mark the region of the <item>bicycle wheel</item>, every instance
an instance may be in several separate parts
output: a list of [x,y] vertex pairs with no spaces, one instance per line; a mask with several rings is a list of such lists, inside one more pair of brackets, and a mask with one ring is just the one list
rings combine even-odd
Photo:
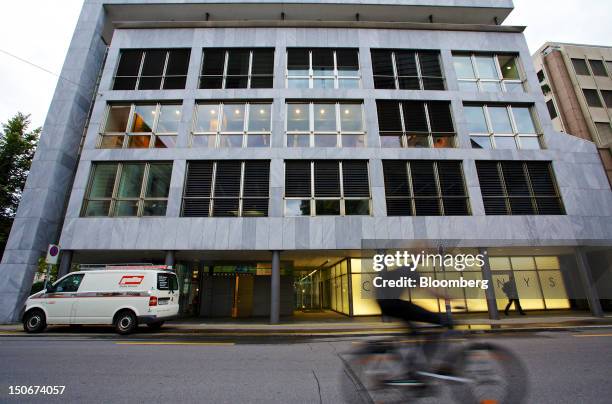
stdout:
[[379,347],[375,352],[360,350],[340,356],[344,364],[342,383],[343,394],[347,400],[357,393],[363,402],[376,403],[401,403],[414,396],[409,388],[397,388],[386,385],[384,381],[400,376],[405,372],[405,366],[400,355],[392,348]]
[[464,379],[464,381],[452,381],[451,390],[456,402],[471,404],[518,404],[524,402],[527,392],[528,383],[526,369],[518,357],[510,351],[502,347],[487,343],[476,343],[454,352],[447,359],[453,368],[453,376]]

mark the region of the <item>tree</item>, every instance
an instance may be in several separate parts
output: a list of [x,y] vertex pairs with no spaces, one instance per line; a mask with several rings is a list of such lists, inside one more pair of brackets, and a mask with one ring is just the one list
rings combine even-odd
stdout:
[[40,135],[41,127],[28,132],[31,123],[30,116],[19,112],[6,123],[2,124],[3,131],[0,135],[0,257],[4,251],[6,244],[22,193]]

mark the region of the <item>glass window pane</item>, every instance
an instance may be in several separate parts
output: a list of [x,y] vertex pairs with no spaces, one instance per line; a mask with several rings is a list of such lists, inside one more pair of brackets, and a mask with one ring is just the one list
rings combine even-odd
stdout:
[[186,82],[186,76],[175,76],[169,77],[167,76],[164,80],[163,88],[166,89],[184,89]]
[[597,76],[607,77],[607,73],[603,63],[601,60],[588,60],[594,75]]
[[314,104],[314,131],[337,131],[336,125],[335,104]]
[[453,62],[457,76],[457,78],[462,79],[466,79],[475,78],[474,70],[472,64],[471,57],[467,55],[454,55],[453,58]]
[[315,210],[317,216],[328,215],[340,215],[340,200],[316,200],[316,212]]
[[309,122],[309,104],[287,104],[287,131],[310,131]]
[[192,138],[192,147],[202,147],[213,148],[215,147],[215,143],[216,137],[215,135],[194,135]]
[[273,75],[274,61],[274,49],[253,49],[252,64],[251,73],[254,74]]
[[120,60],[118,66],[116,76],[137,76],[139,72],[143,52],[140,50],[122,50],[121,53]]
[[272,88],[273,86],[273,77],[271,76],[252,76],[251,78],[251,82],[250,87],[253,88]]
[[249,134],[247,138],[247,147],[269,147],[270,145],[270,135],[266,134]]
[[91,217],[108,216],[110,207],[110,200],[103,200],[99,201],[93,200],[95,201],[89,201],[88,200],[84,216]]
[[205,89],[218,89],[222,88],[223,79],[222,76],[205,76],[200,78],[200,88]]
[[309,68],[310,64],[309,59],[309,53],[307,49],[288,49],[287,52],[288,57],[287,66],[288,71],[289,75],[300,75],[305,76],[309,74]]
[[429,137],[428,135],[416,134],[411,134],[407,135],[407,147],[414,148],[426,148],[430,147],[429,142]]
[[287,147],[309,147],[310,145],[310,135],[308,134],[288,134],[287,137]]
[[124,137],[123,135],[114,136],[104,135],[102,138],[100,146],[102,148],[122,148]]
[[343,134],[342,137],[342,147],[365,147],[365,136],[361,134]]
[[352,89],[359,88],[359,79],[344,79],[340,78],[338,81],[338,88],[345,89]]
[[113,88],[113,90],[134,90],[136,86],[137,78],[138,77],[116,77],[114,81]]
[[297,79],[293,78],[289,78],[288,81],[288,88],[300,88],[304,89],[305,88],[309,88],[309,79],[307,78],[301,79],[303,78]]
[[588,68],[584,59],[572,59],[572,62],[577,75],[586,75],[586,76],[590,75]]
[[142,216],[165,216],[166,212],[167,204],[167,200],[150,200],[148,201],[144,201]]
[[215,132],[218,130],[219,122],[219,104],[199,104],[197,108],[196,126],[194,130],[196,132]]
[[522,83],[516,82],[506,82],[504,83],[506,91],[506,92],[513,93],[521,93],[525,91]]
[[488,108],[491,126],[494,133],[513,133],[512,127],[509,116],[507,108],[504,106],[489,106]]
[[460,91],[471,92],[475,92],[479,91],[477,83],[474,81],[459,81],[459,87]]
[[117,168],[117,164],[96,164],[94,167],[94,174],[89,195],[89,198],[110,198],[112,196]]
[[357,132],[363,131],[363,127],[362,106],[361,104],[340,104],[341,127],[341,131],[346,132],[346,131]]
[[169,53],[167,66],[166,71],[166,76],[170,75],[181,76],[186,76],[187,74],[190,56],[190,49],[177,49],[175,50],[170,50]]
[[446,136],[448,135],[434,135],[433,142],[433,147],[436,148],[450,148],[454,147],[454,135]]
[[491,149],[492,147],[490,140],[488,136],[471,136],[470,140],[471,146],[472,148],[481,149]]
[[312,49],[312,62],[313,74],[316,76],[328,76],[333,75],[334,65],[334,57],[332,49],[318,48],[320,49]]
[[593,89],[583,89],[583,92],[587,102],[588,106],[597,108],[601,108],[603,106],[599,97],[597,90]]
[[491,56],[480,55],[475,57],[476,64],[478,71],[479,78],[484,79],[499,79],[495,64],[495,59]]
[[131,107],[129,106],[110,106],[106,123],[104,130],[105,133],[118,132],[126,132],[127,128],[128,120]]
[[164,67],[166,61],[166,57],[167,51],[163,50],[148,50],[145,52],[145,56],[141,74],[143,76],[162,76]]
[[519,139],[521,149],[539,149],[541,148],[540,143],[538,137],[532,137],[520,136]]
[[310,216],[310,200],[286,200],[286,216]]
[[248,76],[244,75],[246,76],[228,76],[226,77],[225,88],[247,88],[248,84]]
[[499,55],[498,59],[502,74],[502,78],[509,80],[520,80],[520,76],[517,63],[516,57],[511,55]]
[[315,133],[314,138],[314,146],[317,147],[336,147],[337,145],[337,135],[335,134],[319,134]]
[[121,176],[117,193],[117,198],[138,198],[140,195],[145,164],[133,164],[123,164]]
[[168,198],[172,169],[172,164],[152,164],[150,165],[145,197],[150,198]]
[[370,213],[369,205],[369,200],[345,200],[345,215],[369,215]]
[[242,147],[243,134],[234,134],[230,135],[226,134],[222,134],[220,137],[219,147],[238,148]]
[[402,147],[402,135],[400,134],[391,135],[387,134],[381,134],[380,138],[381,142],[381,147],[386,148]]
[[125,200],[123,201],[117,201],[115,206],[114,213],[115,216],[137,216],[138,212],[138,200]]
[[162,80],[162,76],[141,76],[139,80],[138,89],[141,90],[151,90],[160,89]]
[[405,76],[414,77],[418,75],[415,56],[415,52],[411,51],[396,51],[395,54],[397,72],[398,76]]
[[467,120],[469,132],[472,133],[488,133],[486,121],[483,109],[483,107],[479,106],[464,106],[465,115]]
[[132,132],[152,132],[156,111],[156,105],[136,105],[135,107],[132,126]]
[[221,132],[244,132],[244,126],[245,104],[223,104],[223,116],[221,126]]
[[320,79],[317,78],[313,79],[313,88],[326,89],[333,89],[335,84],[334,85],[335,81],[334,79]]
[[482,92],[499,92],[501,91],[500,82],[482,81],[480,83],[480,88]]
[[131,135],[129,136],[128,137],[128,148],[148,148],[150,144],[151,135]]
[[516,149],[517,147],[515,139],[513,136],[495,136],[494,139],[495,143],[495,147],[498,149]]
[[518,133],[536,134],[535,126],[533,120],[529,107],[512,107],[512,110],[517,128]]
[[358,51],[355,49],[337,49],[336,52],[337,68],[339,76],[356,76],[359,74]]
[[176,146],[177,135],[169,135],[168,136],[162,135],[157,135],[155,141],[154,147],[157,148],[172,148]]
[[233,49],[228,51],[227,74],[228,76],[233,75],[240,75],[244,76],[248,75],[249,67],[250,51],[246,49]]
[[249,108],[249,117],[247,131],[252,132],[256,131],[259,132],[269,132],[271,129],[271,104],[251,104]]
[[202,68],[202,75],[223,75],[224,70],[225,58],[225,50],[219,49],[204,49],[204,56]]
[[181,119],[181,105],[162,105],[160,108],[160,114],[157,125],[156,130],[157,133],[177,133],[179,124]]

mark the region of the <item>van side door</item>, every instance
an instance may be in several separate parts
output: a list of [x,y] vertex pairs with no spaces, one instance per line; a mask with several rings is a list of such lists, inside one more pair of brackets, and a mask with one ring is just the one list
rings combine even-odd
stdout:
[[76,313],[75,310],[77,293],[80,285],[85,275],[83,274],[75,274],[67,276],[54,285],[43,297],[43,302],[47,311],[47,324],[70,324]]

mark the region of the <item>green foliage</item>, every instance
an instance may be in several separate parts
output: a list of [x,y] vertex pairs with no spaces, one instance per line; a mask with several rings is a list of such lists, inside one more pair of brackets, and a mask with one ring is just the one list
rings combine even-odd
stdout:
[[41,127],[29,132],[30,116],[18,113],[6,123],[2,124],[2,133],[0,133],[0,255],[4,250],[14,216],[16,212],[40,135]]

